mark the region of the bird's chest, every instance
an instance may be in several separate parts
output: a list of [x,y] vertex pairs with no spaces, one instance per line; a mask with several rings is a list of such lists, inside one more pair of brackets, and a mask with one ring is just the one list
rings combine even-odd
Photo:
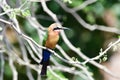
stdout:
[[56,45],[59,39],[59,35],[57,34],[51,34],[53,33],[49,34],[47,39],[46,42],[45,46],[52,49],[55,48]]

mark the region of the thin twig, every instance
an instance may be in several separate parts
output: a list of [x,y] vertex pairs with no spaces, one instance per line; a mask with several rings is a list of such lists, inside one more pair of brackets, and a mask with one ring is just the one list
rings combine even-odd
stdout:
[[89,5],[97,1],[98,0],[87,0],[85,1],[84,1],[81,5],[74,8],[73,9],[74,11],[78,11],[83,9]]

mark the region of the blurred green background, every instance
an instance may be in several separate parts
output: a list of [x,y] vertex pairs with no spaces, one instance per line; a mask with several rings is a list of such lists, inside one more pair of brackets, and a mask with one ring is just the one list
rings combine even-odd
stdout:
[[[68,27],[72,29],[72,31],[67,31],[65,32],[70,41],[75,47],[79,47],[84,54],[89,57],[94,57],[98,55],[100,51],[101,48],[104,48],[105,42],[113,38],[117,38],[118,36],[117,34],[101,31],[99,30],[91,31],[85,28],[80,24],[78,22],[70,13],[68,13],[61,8],[54,0],[52,0],[47,2],[47,5],[50,10],[56,14],[59,20],[62,24],[64,26]],[[76,12],[81,16],[83,20],[90,24],[94,24],[101,25],[110,26],[120,28],[120,0],[97,0],[95,3],[91,4],[79,11]],[[40,3],[32,3],[32,7],[33,5],[35,9],[35,14],[33,15],[31,11],[31,16],[32,16],[36,17],[39,22],[44,26],[48,26],[55,21],[46,13],[44,12],[42,7]],[[27,19],[18,16],[17,18],[19,22],[22,27],[21,27],[25,33],[26,34],[31,37],[37,42],[39,42],[39,38],[37,37],[37,33],[35,29],[30,27],[31,25],[25,20]],[[24,66],[20,66],[16,64],[18,73],[19,80],[28,80],[28,79],[25,72],[25,68]],[[101,78],[101,74],[99,73],[99,69],[89,64],[86,64],[89,66],[90,70],[94,75],[95,80],[102,80]],[[8,64],[8,62],[6,62],[5,65],[4,80],[12,80],[12,73]],[[77,58],[77,55],[73,55],[75,54],[70,50],[69,49],[62,40],[61,38],[59,42],[59,43],[62,48],[72,57],[73,56]],[[82,4],[85,0],[72,0],[72,2],[71,4],[67,3],[66,4],[69,8],[73,8],[78,6]],[[10,0],[9,3],[13,8],[16,7],[16,0]],[[58,72],[62,77],[63,75],[71,80],[69,76],[72,75],[67,73],[62,73],[58,71]],[[34,71],[32,71],[33,74],[36,80],[37,77],[37,73]],[[83,80],[81,79],[76,77],[75,80]],[[108,59],[109,59],[109,55],[111,55],[109,51],[108,55]],[[82,59],[78,58],[78,60],[84,61]],[[32,63],[36,64],[34,63],[37,63],[33,61]],[[13,43],[16,45],[17,45],[17,43]],[[53,78],[52,80],[54,80]],[[32,61],[32,58],[31,59]]]

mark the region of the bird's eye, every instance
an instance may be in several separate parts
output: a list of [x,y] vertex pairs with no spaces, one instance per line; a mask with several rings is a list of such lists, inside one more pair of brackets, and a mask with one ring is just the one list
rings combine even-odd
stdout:
[[59,30],[61,28],[58,27],[56,27],[52,30],[54,31],[55,30]]

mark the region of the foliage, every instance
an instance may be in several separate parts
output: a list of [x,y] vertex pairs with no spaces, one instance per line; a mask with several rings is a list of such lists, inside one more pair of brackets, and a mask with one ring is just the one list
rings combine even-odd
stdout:
[[[108,39],[112,38],[116,38],[117,34],[104,33],[102,30],[97,30],[91,31],[86,28],[81,24],[77,20],[72,14],[63,9],[55,0],[49,0],[51,1],[46,1],[48,7],[50,11],[55,12],[53,13],[57,15],[58,20],[63,24],[61,25],[71,28],[71,31],[65,32],[70,42],[76,47],[78,47],[79,51],[91,58],[96,56],[98,55],[102,55],[98,58],[94,60],[98,60],[101,64],[101,62],[106,61],[109,57],[110,56],[105,54],[107,53],[106,51],[104,54],[100,54],[104,52],[104,50],[100,51],[101,48],[104,48],[104,44]],[[3,19],[10,21],[9,20],[13,21],[13,23],[11,24],[15,24],[14,21],[14,17],[18,21],[20,28],[22,32],[30,37],[36,42],[40,44],[43,38],[44,32],[45,31],[40,28],[40,25],[36,27],[33,27],[29,21],[29,17],[35,17],[38,22],[43,26],[45,26],[44,29],[52,23],[55,22],[49,13],[48,15],[43,8],[43,7],[42,3],[36,0],[36,2],[29,0],[32,2],[30,2],[26,0],[3,0],[6,1],[10,5],[8,6],[4,6],[4,10],[1,6],[0,10],[1,14],[10,9],[13,10],[7,14],[3,15],[2,14]],[[119,12],[120,3],[119,5],[120,0],[99,0],[95,2],[90,4],[83,8],[75,12],[85,21],[85,22],[91,25],[91,26],[95,24],[100,25],[111,26],[115,27],[120,28],[120,10]],[[51,58],[52,64],[52,65],[57,66],[58,66],[55,62],[61,63],[60,64],[68,67],[71,71],[70,73],[69,70],[65,72],[61,70],[53,70],[59,77],[62,80],[73,80],[71,79],[78,80],[82,80],[87,79],[89,80],[89,75],[93,77],[96,79],[94,80],[101,80],[95,77],[100,75],[99,72],[94,72],[96,71],[96,67],[94,67],[89,64],[85,63],[85,66],[81,65],[78,67],[74,64],[67,63],[58,58],[56,58],[53,62]],[[17,41],[9,41],[9,39],[3,40],[2,44],[0,42],[0,45],[6,44],[11,43],[7,45],[4,45],[4,49],[5,47],[6,49],[10,44],[16,48],[12,48],[11,50],[11,46],[10,47],[11,51],[12,50],[17,49],[15,51],[18,56],[24,61],[26,61],[26,59],[24,59],[23,54],[28,56],[28,63],[30,63],[34,65],[39,65],[38,62],[33,59],[33,56],[37,58],[36,59],[40,60],[40,58],[38,55],[41,49],[39,51],[38,48],[28,40],[21,39],[22,36],[18,34],[13,36],[9,34],[6,35],[11,36],[17,38]],[[58,43],[67,54],[70,57],[70,61],[77,62],[81,61],[79,62],[85,61],[81,58],[79,54],[76,54],[76,52],[69,48],[65,43],[62,38],[61,38]],[[10,68],[9,62],[7,62],[11,56],[12,52],[8,51],[4,52],[0,52],[0,54],[1,58],[3,53],[5,59],[3,59],[5,62],[4,66],[5,66],[4,72],[5,76],[4,76],[6,80],[10,77],[11,80],[13,74],[11,69]],[[87,1],[81,0],[62,0],[63,4],[65,4],[68,8],[73,10],[81,5]],[[35,72],[29,68],[28,67],[24,67],[28,64],[22,63],[21,64],[25,66],[22,66],[26,71],[20,75],[24,75],[28,77],[27,70],[30,71],[33,76],[34,80],[38,80],[36,76],[38,74],[39,70]],[[52,74],[49,69],[48,74],[48,80],[57,80],[57,77]],[[110,15],[110,19],[113,20],[115,19],[115,23],[111,24],[110,25],[109,20],[105,19],[109,13],[113,14],[112,17]],[[4,24],[0,23],[2,27],[0,25],[0,32],[1,32],[7,28]],[[62,58],[66,58],[68,60],[61,52],[60,52],[58,48],[56,51]],[[76,73],[72,74],[72,70],[76,70]],[[84,70],[90,74],[88,75],[84,73]],[[18,68],[18,72],[22,72],[22,70]],[[18,4],[23,6],[19,8],[18,9]],[[26,54],[19,52],[23,50]],[[14,59],[13,60],[13,64],[15,64],[16,63]],[[20,47],[22,43],[25,46]],[[5,33],[10,32],[8,29]],[[2,57],[0,63],[1,64],[2,64]],[[17,31],[14,31],[15,35]],[[31,56],[31,53],[35,54]],[[7,56],[8,60],[5,60]],[[74,66],[74,69],[70,68]],[[82,66],[81,70],[79,67]],[[18,78],[20,79],[24,80],[22,78]],[[10,23],[9,26],[12,26]],[[19,40],[23,40],[22,42]],[[13,27],[11,30],[14,29]],[[1,37],[0,40],[2,41]],[[34,72],[36,75],[33,74]],[[17,36],[19,35],[20,37]],[[1,46],[0,49],[1,51]],[[16,55],[12,56],[13,57]],[[18,65],[21,66],[20,64]],[[98,73],[98,74],[94,74],[97,73]]]

